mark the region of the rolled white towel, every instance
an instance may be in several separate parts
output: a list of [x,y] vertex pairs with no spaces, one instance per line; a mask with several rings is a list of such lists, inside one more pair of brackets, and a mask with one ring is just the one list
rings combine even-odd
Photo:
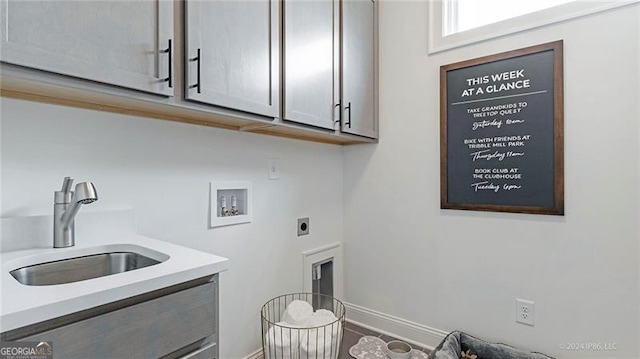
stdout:
[[286,307],[284,312],[282,316],[282,321],[293,325],[297,327],[308,327],[307,323],[310,317],[314,314],[312,306],[308,302],[300,300],[294,300]]
[[338,358],[339,341],[342,328],[340,323],[335,315],[330,311],[321,309],[315,312],[309,321],[309,326],[314,329],[302,330],[299,335],[300,343],[300,359],[334,359]]
[[340,322],[333,323],[334,324],[319,328],[313,329],[301,330],[300,335],[300,359],[337,359],[339,354],[339,344]]
[[265,345],[266,343],[265,353],[266,359],[299,359],[299,338],[300,336],[299,329],[291,328],[295,326],[284,322],[280,322],[271,326],[265,335]]
[[320,309],[312,313],[310,320],[309,318],[309,323],[308,327],[312,327],[323,326],[331,323],[337,321],[337,317],[331,311],[324,309]]

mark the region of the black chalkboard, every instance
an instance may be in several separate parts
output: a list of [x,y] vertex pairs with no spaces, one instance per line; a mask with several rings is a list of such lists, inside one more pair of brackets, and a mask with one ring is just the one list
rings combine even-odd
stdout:
[[441,67],[441,208],[543,214],[564,214],[563,175],[563,41],[555,42],[461,62]]

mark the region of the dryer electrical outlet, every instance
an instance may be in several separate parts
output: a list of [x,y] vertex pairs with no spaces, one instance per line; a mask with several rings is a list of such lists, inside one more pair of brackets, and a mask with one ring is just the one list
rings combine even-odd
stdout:
[[309,235],[309,218],[307,217],[305,218],[299,218],[297,222],[297,236]]

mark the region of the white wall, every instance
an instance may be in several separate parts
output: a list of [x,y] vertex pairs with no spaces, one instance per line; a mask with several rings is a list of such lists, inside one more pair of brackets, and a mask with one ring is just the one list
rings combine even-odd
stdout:
[[[302,251],[345,239],[345,290],[347,302],[440,330],[461,329],[482,337],[552,354],[560,358],[639,358],[640,282],[640,193],[640,155],[638,39],[639,6],[628,7],[434,55],[426,55],[427,14],[425,1],[382,1],[380,10],[381,56],[381,142],[377,145],[337,147],[160,121],[1,98],[0,217],[12,217],[51,213],[52,191],[57,190],[64,175],[96,182],[101,200],[82,210],[95,211],[125,207],[137,210],[139,233],[231,258],[231,269],[221,277],[221,358],[241,358],[259,347],[259,308],[271,296],[302,289]],[[566,216],[560,217],[439,210],[439,65],[550,41],[565,40],[565,178]],[[207,230],[209,180],[253,180],[255,215],[251,224]],[[514,323],[515,296],[536,301],[536,326],[532,328]],[[566,342],[616,342],[617,352],[560,352],[559,345]],[[295,235],[295,218],[310,215],[312,234],[300,240]],[[266,168],[268,157],[280,157],[282,179],[268,182]]]
[[[1,192],[2,218],[46,214],[52,213],[53,191],[58,190],[64,175],[73,176],[77,181],[90,180],[96,184],[100,200],[82,209],[88,211],[128,208],[135,209],[140,234],[228,257],[232,268],[220,276],[220,329],[222,358],[242,358],[260,347],[260,308],[268,299],[285,293],[302,291],[302,251],[342,240],[342,190],[343,172],[341,147],[229,131],[192,125],[34,103],[1,98],[1,158],[2,182]],[[213,229],[208,228],[209,180],[252,180],[254,192],[254,210],[253,223]],[[296,235],[297,218],[309,216],[311,220],[311,235],[299,239]],[[267,164],[270,157],[280,158],[281,179],[267,180]]]
[[[639,136],[639,38],[640,6],[635,5],[433,55],[427,55],[427,1],[382,1],[380,8],[380,144],[345,148],[344,214],[345,275],[346,301],[367,309],[416,323],[420,327],[449,331],[459,329],[489,340],[504,342],[564,358],[638,358],[639,320],[640,163]],[[565,217],[441,210],[439,206],[439,66],[446,64],[556,40],[564,38],[565,80]],[[536,304],[536,324],[534,328],[515,323],[515,297],[533,300]],[[617,351],[560,351],[560,343],[617,343]],[[365,324],[376,324],[375,312]]]

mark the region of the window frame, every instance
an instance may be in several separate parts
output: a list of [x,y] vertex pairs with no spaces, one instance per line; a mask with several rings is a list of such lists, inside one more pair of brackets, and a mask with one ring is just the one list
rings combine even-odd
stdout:
[[[483,41],[508,35],[588,15],[612,9],[639,3],[640,0],[596,1],[578,1],[562,4],[549,8],[526,14],[483,26],[445,36],[443,34],[444,11],[446,7],[457,8],[453,4],[454,0],[429,0],[428,5],[428,53],[432,54]],[[458,21],[452,17],[446,24],[451,27],[451,22]],[[455,11],[449,11],[449,15],[455,15]]]

